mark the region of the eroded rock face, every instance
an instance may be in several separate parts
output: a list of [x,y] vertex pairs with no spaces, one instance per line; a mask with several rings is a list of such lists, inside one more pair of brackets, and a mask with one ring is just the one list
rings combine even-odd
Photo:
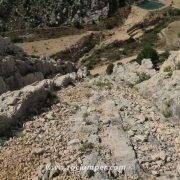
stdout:
[[179,87],[180,89],[180,83],[179,79],[180,75],[180,71],[178,70],[176,71],[174,71],[172,76],[170,77],[166,76],[165,74],[159,73],[147,81],[145,81],[141,83],[136,86],[138,90],[143,96],[148,97],[152,97],[154,102],[162,112],[163,113],[165,117],[170,118],[168,117],[174,116],[178,118],[180,118],[180,106],[179,102],[180,96],[180,92]]
[[16,60],[12,55],[11,57],[7,57],[4,59],[0,61],[0,73],[1,83],[3,88],[1,89],[0,94],[4,93],[8,90],[15,90],[23,87],[29,84],[31,84],[37,81],[40,81],[50,76],[53,76],[59,73],[59,74],[63,75],[67,73],[75,72],[76,70],[73,64],[69,62],[64,63],[60,63],[54,64],[50,62],[37,61],[36,63],[32,63],[29,61]]
[[55,62],[51,59],[45,59],[40,60],[36,59],[36,60],[32,59],[25,54],[21,49],[12,44],[6,40],[0,37],[0,83],[1,87],[0,94],[4,93],[10,90],[10,91],[19,89],[27,85],[34,83],[34,82],[43,80],[45,78],[53,76],[57,74],[59,74],[63,75],[67,73],[75,72],[76,71],[75,67],[72,63],[68,62],[63,62],[59,61]]
[[0,110],[0,133],[2,133],[7,129],[19,119],[21,119],[26,115],[31,112],[35,110],[39,107],[41,103],[44,103],[52,87],[52,81],[46,80],[45,80],[38,83],[25,87],[21,90],[19,90],[11,92],[6,93],[1,96],[0,97],[0,105],[1,103]]

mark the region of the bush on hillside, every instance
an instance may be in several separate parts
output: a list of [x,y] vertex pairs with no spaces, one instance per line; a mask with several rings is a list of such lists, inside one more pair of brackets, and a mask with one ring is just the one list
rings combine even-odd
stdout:
[[74,25],[75,28],[79,29],[83,29],[83,28],[82,24],[78,21],[75,21],[73,25]]
[[143,59],[151,59],[152,62],[155,67],[158,63],[159,61],[159,56],[156,50],[151,47],[153,46],[147,45],[149,46],[145,46],[144,48],[139,54],[137,58],[137,61],[140,65]]
[[106,71],[107,74],[110,75],[113,73],[114,65],[113,63],[112,63],[108,65]]

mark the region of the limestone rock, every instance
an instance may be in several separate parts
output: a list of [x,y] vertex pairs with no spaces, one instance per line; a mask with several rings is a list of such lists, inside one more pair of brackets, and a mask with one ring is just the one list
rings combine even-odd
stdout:
[[0,96],[0,133],[2,133],[11,126],[11,125],[16,123],[16,121],[21,119],[28,114],[33,111],[35,111],[39,108],[40,104],[44,103],[52,87],[52,82],[48,80],[45,80],[38,83],[24,87],[23,89],[12,92],[8,92]]
[[164,73],[165,72],[165,68],[169,68],[167,67],[171,68],[172,71],[176,70],[180,70],[180,50],[178,51],[171,51],[170,54],[169,58],[163,63],[160,69],[160,72]]
[[57,75],[54,79],[54,83],[55,87],[59,88],[68,86],[71,82],[72,84],[72,80],[69,75],[65,75],[61,76],[62,75]]
[[152,63],[150,59],[145,59],[141,62],[143,63],[140,65],[136,62],[129,63],[124,65],[118,65],[114,68],[114,72],[113,74],[117,82],[123,81],[124,82],[127,84],[135,85],[143,81],[148,80],[148,79],[156,74],[156,70],[153,69],[153,67]]
[[55,62],[51,58],[47,58],[44,60],[37,60],[32,62],[32,59],[26,55],[23,51],[5,39],[1,37],[0,38],[0,71],[2,90],[1,88],[0,94],[1,94],[8,91],[9,90],[13,91],[21,88],[27,85],[31,84],[35,82],[40,81],[46,78],[55,76],[56,74],[63,75],[69,73],[76,72],[76,69],[73,63],[69,62],[63,62],[59,61]]
[[87,69],[87,67],[83,67],[85,68],[80,68],[77,72],[77,76],[80,78],[84,78],[90,74],[90,73]]

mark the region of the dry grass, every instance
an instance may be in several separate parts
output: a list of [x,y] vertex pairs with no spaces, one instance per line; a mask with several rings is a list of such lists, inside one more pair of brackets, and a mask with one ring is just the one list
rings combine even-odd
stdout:
[[59,52],[64,51],[69,48],[76,45],[82,38],[89,35],[91,33],[89,32],[78,35],[71,35],[63,37],[53,39],[43,40],[31,42],[18,43],[15,45],[17,45],[23,49],[27,54],[31,55],[35,55],[39,56],[48,57],[53,55]]

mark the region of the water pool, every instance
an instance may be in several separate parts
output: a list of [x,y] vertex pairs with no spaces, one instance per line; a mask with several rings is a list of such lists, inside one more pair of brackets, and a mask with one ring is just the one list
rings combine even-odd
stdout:
[[164,6],[165,5],[157,1],[145,0],[137,4],[138,7],[149,10],[153,10],[158,9]]

